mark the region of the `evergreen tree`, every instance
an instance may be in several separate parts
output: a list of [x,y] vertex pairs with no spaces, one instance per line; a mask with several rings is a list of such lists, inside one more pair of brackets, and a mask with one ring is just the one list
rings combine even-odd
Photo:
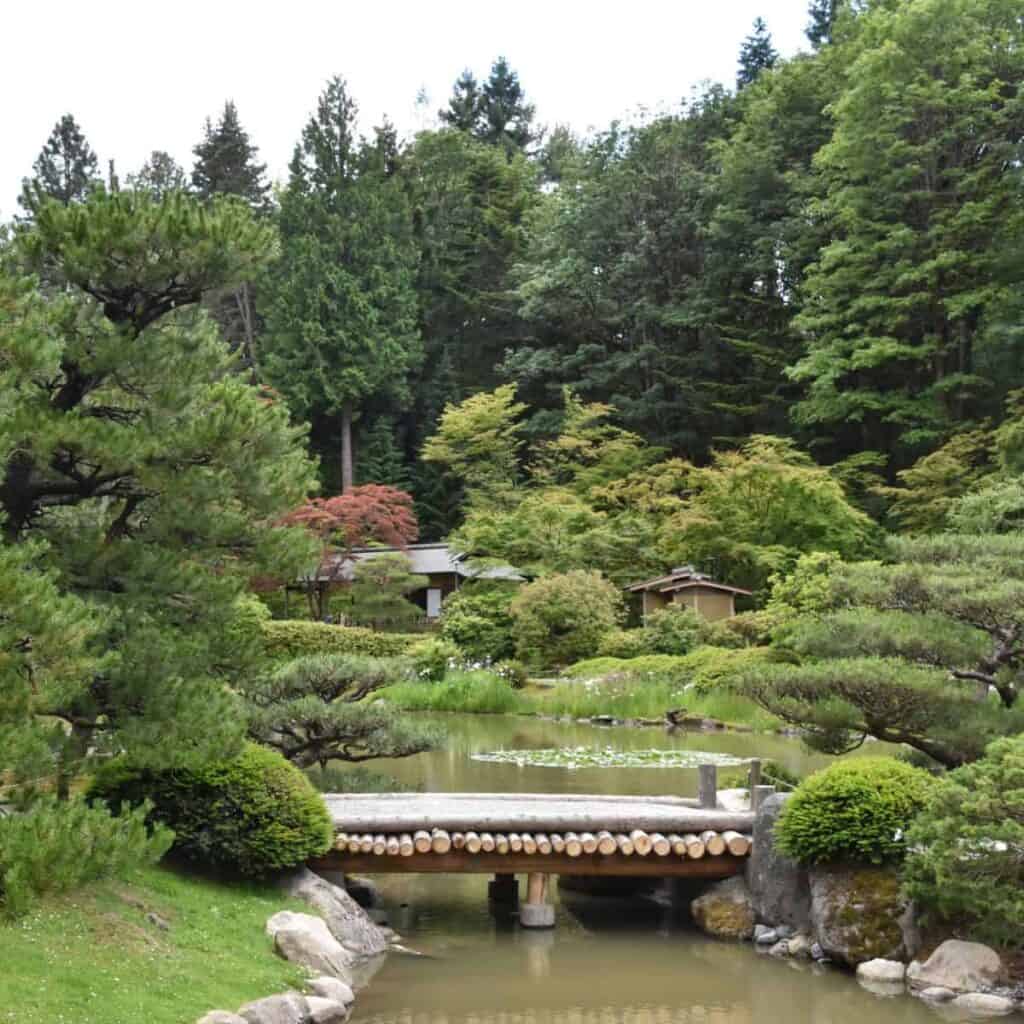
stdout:
[[479,129],[483,99],[476,77],[470,70],[466,68],[453,85],[453,93],[447,108],[438,111],[439,118],[445,125],[466,133],[474,133]]
[[752,33],[745,39],[741,47],[739,58],[739,68],[737,76],[737,88],[741,89],[753,83],[763,71],[774,67],[778,60],[778,54],[772,44],[771,35],[764,20],[759,17],[754,20]]
[[[216,125],[207,119],[202,140],[192,149],[196,158],[192,172],[192,185],[201,198],[209,200],[218,195],[237,196],[259,214],[267,212],[270,206],[270,186],[265,177],[266,165],[257,162],[258,148],[252,144],[248,134],[241,125],[235,104],[228,100]],[[229,290],[209,296],[209,306],[229,342],[241,353],[242,364],[251,370],[255,378],[259,376],[257,340],[263,326],[257,312],[254,281],[244,280]]]
[[265,368],[269,380],[286,396],[297,414],[312,418],[316,438],[340,437],[340,479],[343,492],[350,490],[354,481],[353,422],[363,401],[386,394],[398,408],[408,400],[408,374],[420,359],[413,280],[416,265],[411,216],[402,183],[391,174],[378,146],[360,142],[355,135],[356,106],[341,78],[333,78],[326,87],[294,153],[289,184],[281,199],[281,256],[268,277],[265,308],[268,325]]
[[844,91],[832,108],[835,120],[833,135],[816,157],[828,195],[815,207],[833,233],[807,274],[805,304],[795,324],[809,337],[806,353],[790,371],[806,392],[794,411],[798,423],[822,434],[829,431],[839,456],[867,448],[896,454],[900,462],[943,439],[954,423],[996,413],[1005,383],[988,376],[979,354],[989,316],[1003,309],[1006,295],[1018,287],[1024,267],[1007,257],[1007,241],[1024,222],[1018,155],[1024,120],[1017,96],[1024,80],[1024,41],[1018,6],[1011,0],[924,0],[918,3],[876,7],[858,16],[856,51]]
[[158,200],[170,191],[188,190],[188,180],[184,169],[166,151],[154,150],[137,174],[127,176],[128,187],[149,191]]
[[254,210],[263,211],[268,205],[270,187],[265,178],[266,164],[257,163],[258,148],[251,143],[248,133],[242,128],[234,101],[227,101],[216,125],[208,118],[204,126],[203,139],[192,149],[196,158],[192,173],[192,184],[199,196],[207,200],[216,195],[232,195],[240,197]]
[[832,42],[832,36],[835,22],[842,0],[811,0],[808,10],[809,21],[805,33],[812,46],[818,49]]
[[194,309],[204,293],[252,273],[265,258],[273,237],[244,208],[218,200],[205,210],[179,192],[158,202],[144,192],[108,193],[100,188],[70,207],[50,198],[36,208],[33,226],[18,232],[13,257],[30,269],[55,267],[66,287],[48,296],[10,266],[0,276],[0,518],[3,522],[0,563],[22,562],[28,578],[2,588],[5,642],[12,609],[17,617],[16,651],[3,650],[0,720],[16,714],[24,742],[33,734],[36,757],[47,747],[62,791],[92,755],[124,750],[149,763],[182,763],[224,753],[241,739],[243,724],[230,689],[257,656],[256,637],[244,626],[237,601],[257,572],[291,575],[312,555],[304,536],[266,526],[303,498],[312,481],[300,431],[288,426],[286,409],[226,372],[231,358],[209,322]]
[[31,215],[43,199],[52,198],[65,205],[84,201],[91,189],[100,182],[98,159],[72,115],[66,113],[54,127],[46,143],[33,165],[34,176],[23,180],[22,192],[18,202]]
[[517,151],[526,152],[531,144],[541,136],[533,127],[535,106],[526,102],[525,95],[517,74],[509,65],[505,57],[501,56],[493,63],[489,77],[482,87],[481,122],[477,135],[481,140],[501,147],[510,153]]

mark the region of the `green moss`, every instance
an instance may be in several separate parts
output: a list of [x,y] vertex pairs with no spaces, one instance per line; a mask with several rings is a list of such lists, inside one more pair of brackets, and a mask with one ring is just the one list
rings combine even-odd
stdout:
[[901,957],[905,952],[903,934],[899,920],[906,907],[901,895],[899,878],[894,871],[881,868],[852,869],[843,876],[844,899],[834,907],[827,924],[828,930],[841,930],[850,962],[857,963],[876,958]]

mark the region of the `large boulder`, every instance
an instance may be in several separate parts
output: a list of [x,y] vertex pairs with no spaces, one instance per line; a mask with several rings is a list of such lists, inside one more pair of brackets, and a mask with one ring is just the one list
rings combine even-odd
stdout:
[[844,866],[814,866],[809,873],[811,900],[811,926],[818,944],[827,956],[854,967],[874,959],[909,961],[919,944],[911,907],[901,895],[899,880],[895,872],[884,868]]
[[1013,1012],[1017,1005],[1012,1000],[1001,995],[973,992],[958,996],[951,1001],[950,1006],[972,1017],[993,1016],[1002,1016]]
[[206,1014],[195,1023],[198,1024],[247,1024],[245,1019],[234,1013],[221,1010],[213,1010]]
[[290,992],[264,998],[247,1004],[240,1008],[239,1015],[247,1024],[309,1024],[309,1011],[305,997],[295,993]]
[[314,995],[350,1006],[354,1001],[354,994],[351,988],[339,979],[331,976],[321,976],[312,979],[309,983],[309,988]]
[[923,964],[915,962],[910,965],[907,974],[908,984],[915,990],[939,987],[958,993],[974,992],[990,988],[998,983],[1003,973],[1003,966],[999,955],[989,947],[979,943],[950,939],[942,943]]
[[694,920],[705,933],[717,937],[735,939],[750,939],[754,934],[755,915],[747,885],[742,876],[736,876],[713,884],[700,896],[691,902],[690,907]]
[[386,951],[388,943],[381,929],[371,921],[361,906],[342,888],[329,882],[304,866],[281,877],[279,881],[280,888],[289,896],[307,903],[323,918],[332,935],[350,952],[363,959],[369,959]]
[[309,1016],[309,1024],[344,1024],[349,1015],[348,1007],[337,1001],[317,996],[309,996],[306,1000]]
[[283,958],[318,974],[326,974],[339,978],[349,985],[353,984],[353,969],[359,961],[356,955],[347,950],[330,932],[324,920],[315,916],[287,911],[283,911],[274,915],[268,920],[266,928],[268,934],[274,939],[275,949]]
[[754,911],[758,921],[772,925],[787,925],[799,931],[808,928],[810,923],[810,889],[807,871],[796,861],[782,854],[775,845],[774,836],[775,824],[790,794],[776,794],[763,801],[756,814],[753,829],[753,845],[746,867],[746,877]]

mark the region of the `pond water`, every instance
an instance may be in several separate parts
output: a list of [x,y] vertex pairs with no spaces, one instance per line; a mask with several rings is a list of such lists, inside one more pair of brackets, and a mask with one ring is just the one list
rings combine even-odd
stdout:
[[[488,908],[485,876],[381,875],[373,878],[382,890],[391,925],[402,935],[404,944],[426,956],[391,955],[358,1001],[351,1024],[753,1024],[934,1024],[939,1013],[907,997],[885,998],[862,989],[848,973],[830,967],[776,960],[746,945],[714,941],[693,930],[679,913],[652,900],[595,898],[552,886],[557,926],[551,931],[524,931],[508,915]],[[695,795],[696,769],[684,767],[570,768],[472,760],[473,753],[538,748],[587,748],[616,751],[702,751],[746,757],[776,758],[797,771],[818,763],[793,739],[737,733],[666,733],[661,729],[606,728],[522,718],[449,715],[437,717],[449,739],[444,749],[401,761],[374,762],[374,768],[429,791],[515,791],[633,793]]]

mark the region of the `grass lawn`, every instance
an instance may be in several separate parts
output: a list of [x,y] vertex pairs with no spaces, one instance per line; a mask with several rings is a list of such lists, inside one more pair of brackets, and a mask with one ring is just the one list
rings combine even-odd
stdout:
[[[302,984],[302,973],[276,956],[264,931],[266,919],[280,909],[304,910],[302,903],[287,900],[268,885],[209,881],[162,866],[141,871],[126,881],[108,881],[68,895],[43,900],[35,911],[13,923],[0,923],[0,1021],[4,1024],[189,1024],[214,1007],[232,1010],[246,1002]],[[166,932],[146,919],[153,911],[171,925]]]

